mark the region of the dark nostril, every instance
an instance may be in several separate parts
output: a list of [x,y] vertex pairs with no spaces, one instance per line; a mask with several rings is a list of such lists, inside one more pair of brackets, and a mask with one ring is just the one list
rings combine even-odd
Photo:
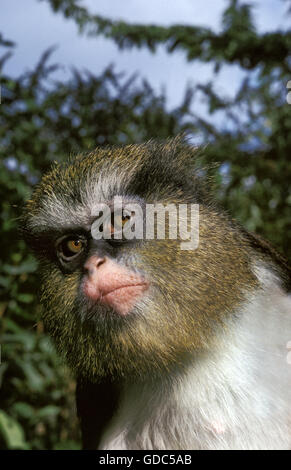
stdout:
[[97,268],[101,266],[105,261],[105,258],[98,258],[96,261],[96,266]]

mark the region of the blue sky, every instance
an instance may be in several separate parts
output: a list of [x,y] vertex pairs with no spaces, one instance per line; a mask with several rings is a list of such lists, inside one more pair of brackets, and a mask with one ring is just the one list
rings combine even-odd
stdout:
[[[172,108],[180,103],[187,83],[206,82],[211,76],[212,68],[211,64],[187,63],[183,52],[176,52],[168,56],[163,47],[159,47],[158,52],[153,54],[146,50],[137,49],[121,51],[112,42],[101,37],[89,38],[78,35],[77,28],[73,21],[65,20],[62,16],[52,13],[47,2],[34,0],[1,0],[0,21],[0,29],[6,38],[12,38],[17,44],[14,55],[6,65],[6,71],[14,76],[33,66],[38,60],[42,52],[50,46],[58,45],[51,61],[62,64],[62,70],[58,72],[58,78],[65,80],[70,76],[70,67],[85,68],[97,74],[112,62],[116,65],[116,70],[130,74],[137,72],[143,77],[147,78],[156,90],[160,90],[163,85],[166,89],[169,107]],[[223,0],[85,0],[82,2],[90,11],[115,19],[123,19],[130,22],[149,23],[168,25],[175,23],[209,26],[219,31],[221,14],[228,2]],[[256,24],[260,31],[269,31],[289,27],[291,17],[286,15],[286,2],[279,0],[248,1],[254,6]],[[217,89],[224,95],[232,95],[238,87],[243,74],[238,66],[224,67],[217,80]],[[200,104],[202,112],[204,105]]]

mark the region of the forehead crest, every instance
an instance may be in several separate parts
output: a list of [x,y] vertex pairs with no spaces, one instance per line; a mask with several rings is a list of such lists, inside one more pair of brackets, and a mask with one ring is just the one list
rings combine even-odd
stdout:
[[167,195],[180,195],[187,190],[192,194],[198,193],[195,183],[195,174],[192,170],[195,150],[188,146],[181,137],[163,142],[150,141],[144,144],[127,145],[121,147],[101,148],[84,155],[79,155],[73,160],[65,164],[56,164],[50,172],[44,176],[28,204],[30,217],[27,224],[30,229],[35,230],[43,227],[62,228],[77,226],[90,227],[92,210],[97,203],[108,202],[116,195],[135,195],[146,199],[151,196],[156,199],[162,199]]

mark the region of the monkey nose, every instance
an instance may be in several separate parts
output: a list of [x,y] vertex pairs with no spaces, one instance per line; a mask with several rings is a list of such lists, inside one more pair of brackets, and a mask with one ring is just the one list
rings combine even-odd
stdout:
[[104,264],[106,260],[106,257],[92,256],[85,262],[84,269],[89,275],[93,275],[96,270],[96,269],[100,268],[100,266]]

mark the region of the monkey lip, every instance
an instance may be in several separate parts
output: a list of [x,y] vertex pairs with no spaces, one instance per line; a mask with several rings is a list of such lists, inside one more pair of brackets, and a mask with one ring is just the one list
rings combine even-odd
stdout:
[[100,302],[111,306],[120,313],[124,315],[127,314],[136,301],[149,286],[145,283],[141,283],[139,284],[129,285],[125,285],[115,288],[108,292],[102,293],[99,300]]
[[85,286],[84,291],[89,297],[93,300],[112,307],[115,311],[121,315],[127,315],[132,309],[137,301],[148,288],[149,286],[148,282],[144,281],[145,282],[141,282],[133,284],[120,284],[115,286],[111,288],[108,286],[100,286],[93,292]]

